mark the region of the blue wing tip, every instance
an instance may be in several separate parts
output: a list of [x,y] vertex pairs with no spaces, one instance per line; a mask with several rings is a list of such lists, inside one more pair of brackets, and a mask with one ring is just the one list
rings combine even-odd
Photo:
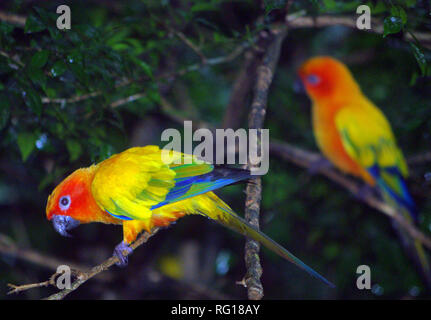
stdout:
[[336,285],[331,282],[327,280],[326,281],[325,283],[332,289],[336,288]]
[[306,270],[307,270],[310,275],[320,280],[330,287],[332,288],[336,288],[335,284],[334,284],[321,275],[317,272],[311,268],[307,266]]
[[319,274],[317,272],[316,274],[312,274],[316,277],[322,281],[331,288],[333,289],[336,288],[336,285],[331,282]]
[[327,285],[332,288],[336,288],[336,286],[331,282],[321,275],[316,271],[302,262],[298,263],[300,264],[296,264],[299,266],[313,277],[323,282]]

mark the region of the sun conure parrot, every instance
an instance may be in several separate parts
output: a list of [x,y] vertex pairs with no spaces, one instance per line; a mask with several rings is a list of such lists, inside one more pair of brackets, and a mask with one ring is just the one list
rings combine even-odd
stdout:
[[[337,168],[344,172],[360,178],[369,186],[379,191],[386,202],[395,208],[410,222],[417,222],[418,216],[415,204],[407,188],[405,179],[408,175],[408,169],[402,153],[398,147],[390,125],[381,110],[370,101],[362,92],[359,86],[346,66],[341,62],[333,58],[323,56],[309,59],[299,68],[299,75],[312,102],[312,120],[314,136],[321,151]],[[418,264],[421,272],[427,283],[431,285],[431,277],[430,266],[421,243],[412,239],[398,225],[397,230],[408,248],[409,253]]]
[[192,156],[177,152],[162,150],[155,146],[131,148],[90,167],[76,170],[59,184],[49,196],[46,211],[47,218],[52,221],[55,229],[64,236],[68,236],[67,231],[83,223],[99,222],[111,224],[121,224],[123,228],[123,241],[115,248],[114,253],[120,260],[119,265],[127,265],[127,258],[121,253],[125,250],[131,252],[130,245],[143,230],[150,232],[156,227],[165,227],[184,215],[197,214],[210,218],[226,226],[259,242],[268,248],[306,271],[313,276],[332,286],[332,284],[281,246],[234,213],[230,207],[215,195],[212,191],[227,185],[252,177],[249,171],[237,168],[221,167],[206,163]]

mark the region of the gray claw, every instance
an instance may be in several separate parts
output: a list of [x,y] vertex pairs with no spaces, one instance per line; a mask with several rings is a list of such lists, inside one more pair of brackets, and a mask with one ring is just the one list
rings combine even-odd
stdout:
[[[117,257],[119,260],[120,261],[116,263],[117,266],[122,267],[126,267],[128,263],[128,255],[132,253],[133,251],[133,249],[123,241],[115,247],[113,254],[113,256]],[[126,250],[127,254],[126,256],[122,253]]]

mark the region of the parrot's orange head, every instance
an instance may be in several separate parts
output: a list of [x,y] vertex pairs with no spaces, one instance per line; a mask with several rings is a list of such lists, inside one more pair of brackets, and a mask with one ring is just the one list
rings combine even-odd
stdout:
[[98,207],[91,193],[91,184],[94,173],[94,166],[88,168],[78,169],[71,174],[57,186],[48,198],[46,213],[47,219],[52,221],[55,229],[64,236],[68,236],[67,231],[77,226],[81,223],[85,223],[90,222],[90,218],[94,215],[95,211],[101,211]]
[[360,91],[359,88],[347,67],[339,61],[330,57],[322,56],[320,57],[315,57],[308,60],[301,66],[298,72],[308,94],[312,100],[334,99],[335,98],[344,96],[347,92],[352,94]]

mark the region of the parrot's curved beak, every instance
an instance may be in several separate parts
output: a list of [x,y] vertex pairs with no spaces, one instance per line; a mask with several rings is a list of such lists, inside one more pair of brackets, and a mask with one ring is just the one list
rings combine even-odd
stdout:
[[53,225],[55,230],[63,236],[67,237],[71,237],[71,236],[67,231],[77,227],[80,223],[79,221],[69,216],[57,215],[53,215],[52,218]]

